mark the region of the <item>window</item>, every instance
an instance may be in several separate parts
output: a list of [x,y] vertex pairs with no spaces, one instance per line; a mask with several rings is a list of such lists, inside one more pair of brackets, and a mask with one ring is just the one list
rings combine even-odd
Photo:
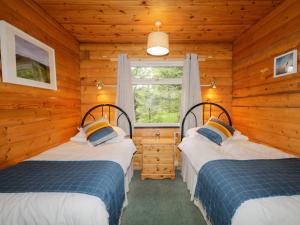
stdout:
[[183,70],[183,61],[153,62],[131,62],[131,70],[133,78],[134,101],[135,117],[135,126],[149,127],[154,126],[164,127],[165,126],[179,126],[180,112],[180,106],[182,82]]

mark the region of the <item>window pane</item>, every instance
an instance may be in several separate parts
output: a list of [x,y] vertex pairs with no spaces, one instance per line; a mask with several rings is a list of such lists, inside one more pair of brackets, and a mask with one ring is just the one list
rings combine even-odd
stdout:
[[173,85],[166,84],[162,85],[134,85],[134,96],[136,123],[178,123],[180,115],[179,116],[180,109],[181,85]]
[[172,66],[166,66],[164,67],[131,67],[132,74],[135,78],[142,79],[157,79],[176,78],[181,78],[183,74],[183,67],[181,66],[176,67]]

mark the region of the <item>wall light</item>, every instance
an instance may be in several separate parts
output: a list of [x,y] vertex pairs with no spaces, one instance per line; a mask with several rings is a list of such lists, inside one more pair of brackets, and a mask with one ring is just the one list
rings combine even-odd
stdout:
[[204,87],[209,87],[215,89],[217,88],[216,81],[214,80],[212,81],[208,84],[202,84],[199,86]]
[[148,35],[147,48],[147,53],[154,56],[161,56],[165,55],[169,53],[169,39],[168,34],[164,32],[160,32],[159,29],[161,25],[161,21],[157,20],[156,22],[155,20],[155,26],[157,27],[157,31],[153,32],[152,32]]
[[101,81],[96,81],[96,86],[98,90],[99,90],[103,89],[104,85]]
[[104,87],[107,88],[114,88],[117,86],[113,84],[104,84],[103,82],[96,80],[95,83],[95,85],[99,91],[100,90],[104,88]]

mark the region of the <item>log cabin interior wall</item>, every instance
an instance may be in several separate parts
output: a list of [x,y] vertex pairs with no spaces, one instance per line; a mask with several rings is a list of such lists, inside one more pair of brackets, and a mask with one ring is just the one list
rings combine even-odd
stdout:
[[12,0],[8,1],[0,1],[0,20],[5,20],[20,29],[50,46],[55,49],[57,78],[58,91],[54,91],[50,90],[10,84],[0,82],[0,165],[4,166],[18,162],[58,144],[65,142],[75,133],[80,120],[80,90],[79,67],[79,46],[78,42],[50,17],[46,14],[44,10],[34,2],[29,0],[23,1]]
[[[218,103],[231,110],[232,90],[232,43],[213,43],[191,44],[170,44],[170,56],[162,58],[152,58],[146,54],[146,44],[98,44],[88,43],[80,45],[80,60],[81,92],[82,113],[85,113],[88,109],[96,104],[103,103],[115,103],[116,95],[116,87],[108,85],[116,85],[117,79],[117,62],[115,60],[120,53],[127,53],[130,58],[137,58],[159,60],[176,58],[180,58],[184,59],[186,53],[192,52],[196,53],[200,56],[204,56],[208,59],[199,62],[201,81],[202,84],[210,83],[211,79],[215,79],[217,83],[217,89],[206,88],[202,88],[202,99],[206,101],[212,101]],[[176,128],[161,129],[153,128],[146,129],[135,129],[134,138],[135,143],[139,150],[140,144],[140,140],[145,137],[154,137],[155,133],[159,130],[161,137],[173,138],[174,132],[180,130]],[[139,151],[134,157],[135,168],[139,168],[141,155]],[[101,81],[107,85],[101,90],[96,89],[96,80]]]
[[[300,154],[300,71],[299,67],[300,47],[300,0],[287,0],[270,14],[254,26],[239,38],[233,45],[233,94],[232,109],[234,125],[252,139],[256,141],[263,142],[290,152]],[[273,61],[275,57],[294,49],[298,49],[298,73],[296,74],[278,78],[273,78]]]

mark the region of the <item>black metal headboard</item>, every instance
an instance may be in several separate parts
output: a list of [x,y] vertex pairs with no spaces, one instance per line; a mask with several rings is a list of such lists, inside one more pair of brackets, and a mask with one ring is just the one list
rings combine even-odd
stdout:
[[104,113],[104,107],[108,107],[108,117],[109,123],[111,120],[111,108],[114,108],[120,111],[121,112],[118,116],[116,120],[116,124],[118,127],[119,120],[122,115],[124,115],[128,122],[129,128],[130,137],[132,140],[132,124],[129,117],[125,111],[121,108],[115,105],[111,104],[101,104],[97,105],[88,110],[87,112],[82,119],[81,124],[82,127],[85,123],[85,121],[89,115],[90,116],[95,120],[97,119],[95,117],[91,112],[99,108],[101,108],[101,114],[103,117]]
[[216,117],[220,118],[223,114],[226,115],[229,125],[233,125],[232,124],[231,118],[228,112],[221,106],[215,103],[209,102],[203,102],[195,105],[190,108],[185,115],[182,121],[181,128],[181,140],[183,139],[184,133],[184,127],[187,116],[191,113],[194,116],[195,120],[195,126],[197,126],[197,119],[196,115],[192,112],[195,108],[202,106],[202,121],[204,125],[205,111],[205,106],[208,106],[209,108],[209,118],[211,117],[212,113],[212,106],[216,106],[217,108],[221,109],[221,113]]

